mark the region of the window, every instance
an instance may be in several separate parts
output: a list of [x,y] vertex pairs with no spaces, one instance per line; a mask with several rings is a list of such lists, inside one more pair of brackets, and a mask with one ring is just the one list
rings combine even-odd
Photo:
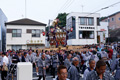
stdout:
[[17,50],[22,49],[22,46],[20,45],[12,45],[12,49],[16,51]]
[[35,29],[33,30],[32,31],[32,37],[40,37],[40,30]]
[[114,18],[112,18],[112,21],[114,21]]
[[20,29],[13,29],[12,32],[12,37],[21,37],[22,30]]
[[94,31],[79,31],[79,39],[94,39]]
[[119,19],[120,21],[120,18]]
[[101,19],[97,18],[97,26],[100,26],[100,20]]
[[110,22],[110,19],[108,19],[108,22]]
[[87,25],[87,18],[83,17],[80,17],[80,25]]
[[92,17],[80,17],[80,25],[94,25],[94,18]]
[[94,25],[94,18],[88,18],[88,25]]

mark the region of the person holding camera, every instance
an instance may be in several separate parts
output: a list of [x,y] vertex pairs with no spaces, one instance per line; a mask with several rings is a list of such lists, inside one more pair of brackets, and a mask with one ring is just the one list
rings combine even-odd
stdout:
[[8,66],[9,60],[8,62],[8,57],[7,57],[5,52],[2,53],[3,57],[2,64],[3,62],[1,75],[2,80],[6,80],[7,76]]

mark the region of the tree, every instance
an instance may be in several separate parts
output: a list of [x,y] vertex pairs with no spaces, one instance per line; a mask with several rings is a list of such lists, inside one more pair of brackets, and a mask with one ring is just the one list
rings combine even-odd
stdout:
[[58,19],[59,19],[59,24],[58,22],[59,27],[65,27],[66,25],[66,16],[69,14],[65,13],[59,13],[57,17],[55,18]]
[[106,15],[105,17],[101,17],[99,20],[101,21],[107,18]]

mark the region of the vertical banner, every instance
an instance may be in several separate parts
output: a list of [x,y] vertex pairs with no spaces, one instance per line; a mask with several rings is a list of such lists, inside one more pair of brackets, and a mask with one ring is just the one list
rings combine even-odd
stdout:
[[2,28],[0,24],[0,51],[2,51]]
[[0,24],[0,41],[2,37],[2,29],[1,31],[2,28]]

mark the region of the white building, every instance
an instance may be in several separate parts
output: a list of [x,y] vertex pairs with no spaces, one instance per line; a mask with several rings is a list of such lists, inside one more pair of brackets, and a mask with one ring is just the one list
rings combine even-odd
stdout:
[[105,43],[106,41],[106,37],[107,39],[109,34],[108,33],[108,22],[100,22],[100,26],[98,26],[97,31],[98,32],[97,35],[98,33],[97,37],[98,43],[102,43],[100,42]]
[[0,51],[5,51],[6,49],[6,30],[5,23],[7,22],[7,18],[2,10],[0,8]]
[[80,12],[76,13],[78,12],[73,13],[75,12],[71,13],[68,15],[66,20],[67,20],[66,28],[67,30],[71,28],[72,26],[73,28],[73,32],[71,32],[69,33],[69,37],[67,43],[69,45],[84,45],[97,44],[97,27],[100,26],[99,21],[100,14],[96,13],[95,14],[85,13],[78,13]]
[[11,49],[17,50],[20,49],[29,49],[31,46],[33,50],[34,49],[37,47],[40,48],[44,48],[45,46],[45,36],[41,33],[46,31],[45,30],[46,24],[39,22],[29,19],[25,18],[26,19],[22,19],[6,23],[7,32],[6,35],[6,50]]

